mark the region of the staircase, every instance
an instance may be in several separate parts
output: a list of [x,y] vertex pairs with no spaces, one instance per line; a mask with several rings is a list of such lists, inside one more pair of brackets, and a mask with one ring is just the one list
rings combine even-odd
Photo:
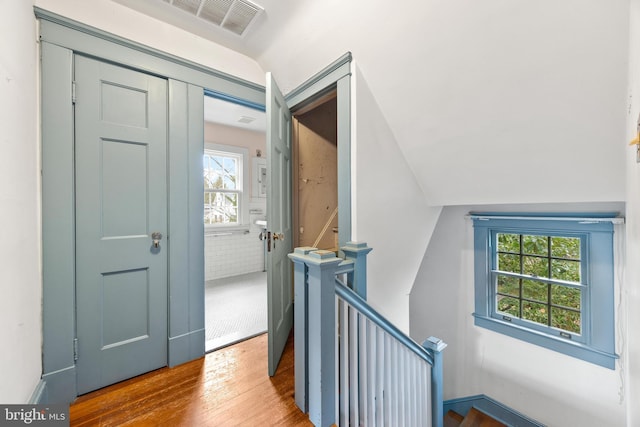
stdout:
[[289,256],[294,265],[295,368],[295,400],[298,407],[309,415],[309,419],[316,427],[349,426],[382,427],[390,426],[407,427],[443,427],[442,362],[442,350],[447,346],[442,340],[430,336],[422,345],[416,342],[391,323],[366,302],[366,256],[371,249],[364,243],[349,242],[341,250],[345,258],[338,258],[334,252],[307,247],[297,248]]
[[444,427],[507,427],[507,425],[500,422],[488,415],[480,411],[475,408],[471,408],[465,417],[452,410],[449,410],[444,417]]
[[319,250],[309,247],[296,248],[289,256],[294,265],[295,369],[295,402],[316,427],[349,426],[382,427],[390,426],[407,427],[545,427],[483,394],[443,401],[442,351],[447,345],[441,340],[431,336],[421,345],[402,332],[366,302],[366,255],[372,250],[364,243],[348,242],[341,250],[344,258],[337,257],[335,252]]
[[500,427],[505,426],[512,427],[545,427],[544,425],[510,408],[486,395],[471,396],[453,399],[445,401],[443,405],[444,420],[443,427],[469,427],[473,426],[492,427]]

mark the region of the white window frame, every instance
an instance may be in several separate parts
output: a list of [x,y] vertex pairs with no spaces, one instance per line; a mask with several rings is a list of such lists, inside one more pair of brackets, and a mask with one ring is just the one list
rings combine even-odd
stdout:
[[[249,230],[249,192],[248,188],[249,184],[249,171],[248,160],[249,154],[247,148],[221,144],[205,143],[205,149],[203,154],[215,154],[230,157],[235,157],[239,159],[238,166],[238,174],[237,191],[233,191],[238,194],[238,219],[237,223],[225,224],[205,224],[205,229],[245,230]],[[204,189],[203,196],[203,216],[204,214],[204,194],[208,191]]]

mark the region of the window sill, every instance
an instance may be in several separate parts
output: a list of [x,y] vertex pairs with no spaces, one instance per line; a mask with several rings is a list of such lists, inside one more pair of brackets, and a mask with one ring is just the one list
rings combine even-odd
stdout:
[[611,353],[594,348],[582,343],[566,340],[559,337],[554,337],[541,332],[528,329],[521,326],[491,318],[480,314],[474,313],[475,325],[487,329],[527,342],[564,354],[610,369],[615,369],[615,361],[620,357],[614,353]]

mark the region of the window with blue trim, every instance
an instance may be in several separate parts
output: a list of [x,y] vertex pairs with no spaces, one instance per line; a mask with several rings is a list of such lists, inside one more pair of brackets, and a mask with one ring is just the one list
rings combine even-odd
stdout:
[[557,216],[548,215],[542,216],[491,214],[471,214],[474,226],[475,325],[482,327],[556,351],[613,369],[617,358],[615,351],[613,222],[620,220],[613,214]]

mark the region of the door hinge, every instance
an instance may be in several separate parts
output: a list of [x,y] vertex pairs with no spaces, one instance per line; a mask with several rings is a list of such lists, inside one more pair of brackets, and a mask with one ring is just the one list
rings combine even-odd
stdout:
[[72,86],[71,90],[72,102],[74,105],[76,102],[76,82],[74,81],[72,81]]
[[74,338],[73,343],[73,349],[74,361],[77,361],[78,359],[78,338]]

